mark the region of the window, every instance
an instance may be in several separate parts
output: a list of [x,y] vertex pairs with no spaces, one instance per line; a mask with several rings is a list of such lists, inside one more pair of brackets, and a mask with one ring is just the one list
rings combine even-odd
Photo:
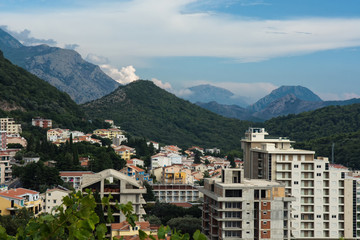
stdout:
[[332,215],[332,218],[336,218],[336,215]]
[[298,183],[298,181],[294,181],[294,185],[297,185]]
[[298,164],[296,164],[295,163],[294,168],[298,168]]
[[317,176],[321,176],[321,173],[317,173]]
[[298,218],[298,215],[294,215],[294,218]]
[[321,165],[317,165],[317,168],[321,168]]
[[321,215],[317,215],[317,218],[321,218]]
[[263,202],[263,206],[267,206],[267,202]]
[[267,212],[265,211],[264,210],[263,215],[267,215]]
[[56,200],[53,200],[53,203],[56,204]]
[[48,196],[51,196],[51,193],[48,193]]

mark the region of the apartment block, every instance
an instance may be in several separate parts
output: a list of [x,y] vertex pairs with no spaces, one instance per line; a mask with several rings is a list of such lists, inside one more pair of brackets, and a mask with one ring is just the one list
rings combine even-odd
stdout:
[[200,195],[199,190],[195,187],[191,185],[183,184],[153,184],[152,186],[155,197],[161,202],[171,203],[174,202],[189,202],[198,201],[200,197]]
[[337,239],[348,235],[347,225],[353,225],[352,220],[345,221],[346,217],[344,212],[346,199],[344,184],[344,180],[349,170],[345,168],[330,164],[327,158],[320,157],[314,158],[315,152],[306,150],[295,149],[290,145],[294,142],[284,138],[277,138],[273,139],[265,137],[269,134],[262,128],[251,128],[245,133],[245,137],[242,141],[242,147],[244,151],[244,166],[246,177],[254,179],[263,179],[280,182],[285,185],[285,193],[294,196],[296,200],[292,204],[293,209],[292,214],[293,221],[292,226],[292,233],[295,238],[300,239]]
[[6,131],[8,135],[19,135],[22,131],[21,124],[16,124],[13,118],[0,118],[0,130],[5,131]]
[[222,169],[222,179],[205,179],[204,187],[200,187],[198,190],[204,194],[204,202],[202,212],[202,228],[203,232],[210,240],[231,239],[244,239],[248,240],[259,239],[291,239],[291,203],[295,199],[285,194],[285,186],[279,183],[260,179],[244,179],[243,169]]
[[68,183],[76,190],[80,189],[84,175],[95,174],[91,171],[60,171],[59,174],[61,178],[63,181]]
[[43,203],[43,212],[45,212],[51,214],[53,211],[53,209],[61,205],[63,197],[67,196],[71,191],[63,188],[57,187],[58,188],[47,189],[47,191],[45,193],[41,194],[41,196]]
[[37,117],[39,118],[33,118],[32,121],[32,126],[37,126],[43,128],[52,128],[52,120],[50,119],[45,119],[41,118]]
[[17,189],[12,189],[5,191],[0,191],[0,215],[14,215],[19,209],[24,207],[33,212],[36,217],[41,213],[42,209],[42,202],[39,193],[35,191],[23,188],[15,188]]

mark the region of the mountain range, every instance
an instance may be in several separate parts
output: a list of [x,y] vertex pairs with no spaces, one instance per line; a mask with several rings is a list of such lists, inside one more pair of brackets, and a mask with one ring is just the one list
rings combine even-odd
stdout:
[[78,103],[84,103],[101,97],[115,90],[120,84],[115,81],[103,72],[98,66],[83,60],[79,53],[73,50],[51,47],[46,45],[30,46],[24,46],[16,39],[0,28],[0,49],[3,53],[5,57],[15,64],[23,68],[49,83],[64,92],[68,93],[73,100]]
[[353,99],[341,101],[324,101],[310,90],[307,88],[300,86],[281,86],[270,93],[253,104],[245,108],[237,105],[230,105],[220,104],[216,101],[206,102],[197,102],[196,104],[206,109],[226,117],[235,118],[243,120],[256,121],[262,121],[270,119],[274,117],[283,116],[290,114],[298,114],[303,112],[310,111],[333,105],[347,105],[355,103],[360,103],[360,99]]

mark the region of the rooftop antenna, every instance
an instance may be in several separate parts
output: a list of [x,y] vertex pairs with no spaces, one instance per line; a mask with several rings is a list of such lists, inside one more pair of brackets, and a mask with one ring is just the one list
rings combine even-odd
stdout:
[[333,141],[332,146],[332,164],[334,164],[334,150],[335,144]]

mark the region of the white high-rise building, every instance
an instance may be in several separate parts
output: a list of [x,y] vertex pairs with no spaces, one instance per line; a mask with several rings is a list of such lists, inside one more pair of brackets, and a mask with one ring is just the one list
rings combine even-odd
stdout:
[[264,128],[251,128],[246,132],[244,140],[242,138],[242,147],[244,151],[244,162],[245,176],[254,179],[266,179],[272,181],[276,181],[285,184],[285,189],[286,193],[294,196],[296,200],[292,204],[292,234],[297,239],[338,239],[341,237],[353,237],[352,225],[353,225],[352,215],[347,216],[345,203],[347,196],[345,196],[345,177],[349,171],[348,169],[338,165],[331,165],[327,158],[314,158],[315,152],[313,151],[301,150],[292,148],[290,139],[280,138],[275,139],[265,138],[268,134]]

